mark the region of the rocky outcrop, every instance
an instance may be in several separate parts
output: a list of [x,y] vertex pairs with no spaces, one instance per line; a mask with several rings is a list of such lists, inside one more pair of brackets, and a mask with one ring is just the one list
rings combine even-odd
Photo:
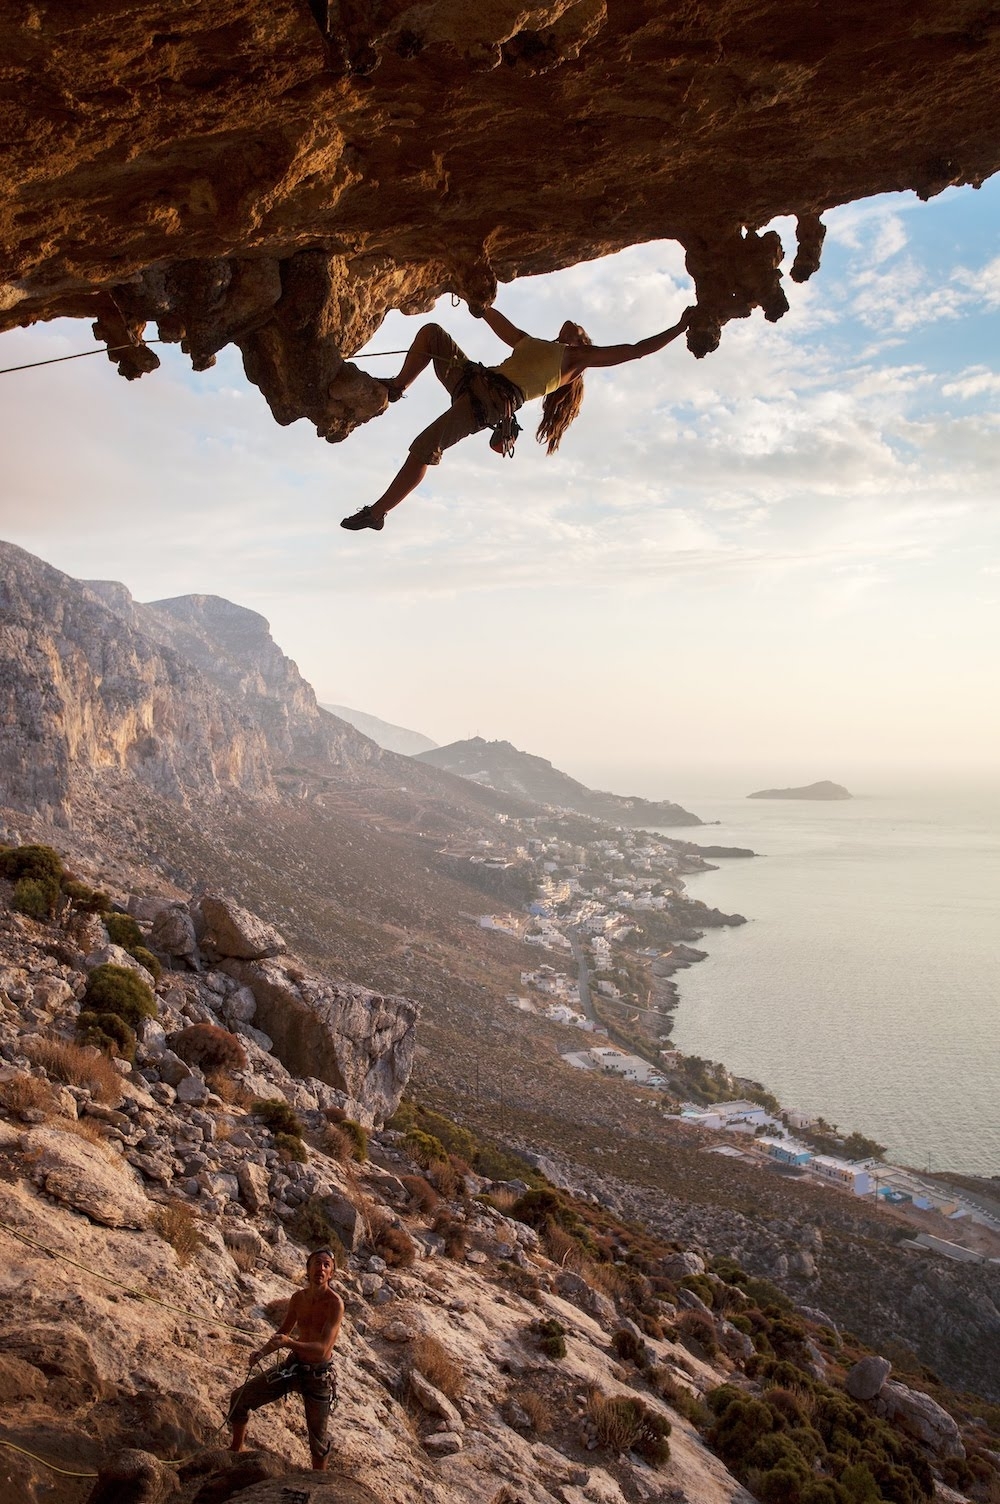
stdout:
[[0,776],[6,805],[38,812],[60,824],[70,820],[73,776],[89,769],[126,771],[159,793],[178,799],[187,791],[215,793],[227,786],[261,798],[274,794],[265,736],[249,716],[174,652],[158,645],[115,615],[80,584],[13,545],[0,543]]
[[946,1457],[964,1458],[966,1454],[959,1429],[954,1419],[931,1396],[894,1381],[887,1381],[880,1390],[877,1399],[878,1412],[939,1455]]
[[216,596],[190,595],[140,605],[118,582],[90,581],[85,584],[152,641],[173,650],[250,715],[265,735],[272,766],[279,770],[288,762],[344,772],[359,771],[382,760],[382,749],[365,735],[319,706],[312,688],[271,637],[268,621],[256,612]]
[[637,0],[545,0],[532,4],[400,0],[378,7],[299,0],[197,2],[164,20],[162,4],[139,0],[126,10],[101,0],[85,10],[5,6],[0,14],[0,48],[8,69],[0,119],[6,153],[0,232],[5,251],[0,328],[63,315],[91,319],[122,373],[133,379],[159,364],[141,333],[150,320],[203,370],[226,343],[235,343],[280,424],[306,416],[326,439],[337,440],[385,407],[385,389],[348,359],[373,335],[389,308],[422,312],[444,291],[489,302],[498,284],[658,238],[683,243],[700,304],[687,343],[698,356],[717,346],[723,324],[759,308],[773,321],[788,307],[780,270],[785,248],[767,225],[777,215],[796,216],[798,248],[790,279],[805,280],[819,265],[824,209],[868,195],[910,188],[926,198],[953,183],[979,183],[1000,165],[995,105],[1000,29],[992,11],[962,0],[780,6],[774,0],[658,8]]
[[137,1175],[129,1166],[113,1163],[100,1148],[88,1141],[53,1127],[36,1128],[25,1136],[23,1150],[33,1167],[34,1178],[49,1196],[83,1213],[95,1221],[112,1228],[141,1228],[147,1224],[148,1205]]
[[199,900],[197,907],[204,929],[202,945],[211,947],[221,958],[255,960],[277,955],[287,951],[287,943],[276,929],[231,900],[207,894]]
[[418,1008],[409,998],[383,996],[359,985],[343,982],[334,983],[309,974],[293,963],[273,959],[258,961],[225,960],[221,969],[251,990],[257,1005],[255,1021],[273,1040],[275,1053],[295,1075],[317,1077],[353,1099],[380,1122],[394,1113],[412,1069]]
[[845,1388],[848,1394],[859,1400],[870,1400],[877,1396],[892,1369],[892,1364],[888,1360],[875,1355],[871,1355],[860,1360],[852,1366],[845,1377]]

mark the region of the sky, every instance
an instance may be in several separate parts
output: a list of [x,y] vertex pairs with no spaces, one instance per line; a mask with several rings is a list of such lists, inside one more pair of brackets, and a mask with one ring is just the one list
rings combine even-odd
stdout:
[[[177,349],[159,346],[162,370],[127,384],[103,356],[1,377],[0,534],[77,578],[117,578],[140,600],[212,592],[261,612],[323,701],[351,706],[447,742],[475,734],[509,740],[590,783],[657,798],[831,779],[868,790],[997,779],[1000,762],[997,626],[1000,603],[1000,354],[1000,174],[979,190],[949,190],[925,205],[906,193],[831,211],[821,270],[803,287],[785,280],[791,311],[775,326],[756,314],[726,327],[719,351],[696,362],[681,339],[640,363],[588,374],[583,412],[553,459],[534,443],[530,409],[514,461],[492,455],[484,433],[453,449],[380,533],[341,531],[339,519],[379,495],[416,434],[445,404],[429,371],[401,401],[339,445],[325,445],[305,421],[280,429],[230,349],[210,372],[195,375]],[[551,339],[566,316],[580,320],[597,344],[636,339],[672,324],[693,297],[680,246],[667,240],[500,289],[496,305],[521,328]],[[88,323],[62,321],[0,336],[0,366],[90,348]],[[498,362],[506,352],[487,328],[445,298],[435,314],[473,358]],[[368,351],[402,349],[422,321],[391,314]],[[795,247],[790,221],[777,221],[788,270]],[[394,374],[397,357],[363,362],[374,374]]]

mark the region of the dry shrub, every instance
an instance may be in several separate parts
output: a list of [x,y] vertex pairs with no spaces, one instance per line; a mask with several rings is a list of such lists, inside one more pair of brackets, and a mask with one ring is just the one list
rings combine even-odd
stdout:
[[437,1160],[431,1162],[428,1168],[428,1175],[437,1190],[445,1200],[456,1200],[463,1190],[463,1183],[450,1162],[446,1160]]
[[511,1261],[502,1261],[498,1267],[508,1287],[524,1299],[536,1305],[541,1304],[541,1287],[537,1276],[534,1272]]
[[422,1214],[428,1215],[436,1213],[441,1205],[441,1197],[425,1177],[416,1175],[402,1176],[402,1182],[411,1200]]
[[596,1429],[599,1444],[616,1453],[634,1450],[655,1466],[661,1464],[669,1458],[670,1452],[668,1438],[671,1428],[669,1422],[643,1404],[641,1400],[631,1396],[608,1396],[595,1389],[589,1393],[587,1411]]
[[153,1226],[160,1236],[174,1248],[179,1263],[183,1266],[188,1264],[203,1242],[194,1212],[184,1203],[173,1201],[157,1208],[153,1218]]
[[99,1148],[110,1160],[117,1162],[120,1158],[118,1151],[109,1140],[99,1123],[91,1118],[84,1117],[79,1119],[60,1118],[58,1124],[60,1131],[69,1132]]
[[464,1224],[446,1210],[442,1210],[437,1216],[433,1224],[433,1231],[443,1238],[445,1246],[444,1251],[446,1256],[457,1261],[464,1260],[466,1249],[466,1232]]
[[584,1260],[579,1271],[591,1286],[613,1299],[626,1295],[630,1288],[630,1283],[626,1275],[614,1264],[589,1260]]
[[713,1357],[718,1352],[718,1345],[715,1324],[711,1316],[705,1312],[694,1310],[684,1310],[678,1318],[675,1326],[684,1341],[696,1343],[708,1357]]
[[256,1266],[256,1255],[253,1249],[241,1244],[231,1245],[227,1244],[227,1251],[239,1270],[244,1273],[253,1272]]
[[522,1388],[515,1392],[513,1398],[528,1417],[535,1432],[540,1435],[546,1434],[553,1428],[553,1417],[551,1404],[547,1398],[537,1390],[529,1388]]
[[429,1334],[416,1337],[408,1348],[408,1360],[410,1368],[415,1368],[431,1383],[452,1400],[461,1397],[464,1387],[463,1372],[461,1367],[450,1355],[440,1340]]
[[40,1111],[50,1116],[56,1111],[54,1094],[48,1083],[27,1073],[23,1073],[0,1083],[0,1102],[9,1111],[19,1115],[29,1111]]
[[550,1221],[546,1226],[543,1233],[543,1244],[548,1255],[554,1262],[565,1268],[580,1271],[585,1261],[583,1250],[579,1242],[556,1222]]
[[497,1188],[490,1191],[488,1198],[492,1205],[503,1214],[507,1215],[518,1199],[517,1193],[505,1188]]
[[181,1030],[169,1038],[170,1046],[178,1056],[188,1064],[201,1069],[206,1078],[226,1075],[246,1068],[247,1056],[237,1036],[218,1026],[201,1023]]
[[118,1106],[122,1097],[122,1077],[109,1058],[98,1050],[64,1040],[36,1038],[25,1045],[25,1053],[34,1064],[44,1068],[49,1076],[65,1084],[88,1089],[95,1100],[109,1106]]
[[380,1208],[373,1208],[366,1217],[371,1245],[379,1256],[391,1267],[408,1267],[414,1263],[416,1252],[414,1244],[408,1233]]

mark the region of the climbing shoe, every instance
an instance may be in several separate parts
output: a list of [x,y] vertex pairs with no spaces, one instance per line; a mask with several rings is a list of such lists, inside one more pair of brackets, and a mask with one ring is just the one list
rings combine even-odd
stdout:
[[405,395],[404,391],[399,387],[393,379],[381,378],[376,378],[379,382],[386,390],[388,400],[390,404],[398,401]]
[[345,529],[355,531],[362,530],[368,528],[378,531],[382,530],[384,526],[384,517],[375,515],[371,506],[365,506],[353,515],[342,520],[340,526]]

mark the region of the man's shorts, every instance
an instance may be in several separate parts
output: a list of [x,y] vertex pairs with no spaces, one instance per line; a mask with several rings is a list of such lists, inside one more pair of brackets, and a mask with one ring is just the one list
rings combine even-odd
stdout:
[[266,1373],[251,1380],[241,1389],[235,1390],[231,1396],[229,1420],[233,1424],[245,1423],[250,1413],[295,1391],[302,1396],[311,1452],[321,1459],[328,1450],[326,1438],[330,1414],[336,1401],[336,1383],[332,1365],[308,1365],[293,1359]]

